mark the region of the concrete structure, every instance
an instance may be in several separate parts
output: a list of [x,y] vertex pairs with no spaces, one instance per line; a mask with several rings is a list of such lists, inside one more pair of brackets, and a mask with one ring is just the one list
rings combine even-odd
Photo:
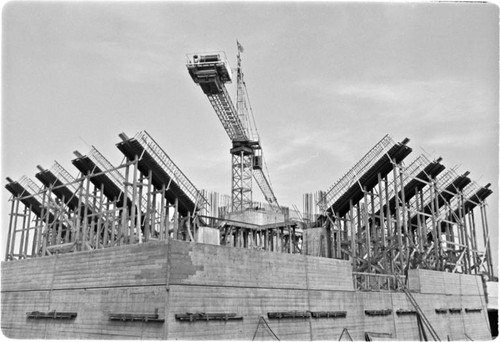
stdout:
[[[2,331],[9,338],[97,339],[274,339],[273,334],[283,340],[337,340],[348,335],[355,340],[365,340],[365,335],[389,337],[399,340],[421,340],[415,308],[404,293],[399,291],[360,291],[354,289],[352,268],[349,261],[191,243],[170,239],[162,241],[2,263]],[[411,270],[408,277],[410,291],[442,340],[486,340],[491,338],[481,277],[424,270]],[[29,318],[27,313],[74,313],[73,318]],[[197,320],[201,316],[191,315],[191,321],[181,319],[195,313],[205,313],[205,318]],[[224,314],[231,318],[208,318],[212,314]],[[320,317],[328,312],[332,317]],[[295,319],[286,316],[295,313]]]

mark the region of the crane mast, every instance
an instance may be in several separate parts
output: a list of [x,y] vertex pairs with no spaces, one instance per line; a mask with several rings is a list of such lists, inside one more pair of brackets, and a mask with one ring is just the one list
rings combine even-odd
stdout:
[[237,94],[237,101],[235,109],[224,83],[231,83],[231,69],[223,52],[196,54],[188,55],[187,68],[194,82],[200,86],[207,97],[232,142],[232,147],[230,151],[232,163],[232,184],[231,189],[232,211],[242,211],[252,206],[252,178],[257,183],[268,203],[274,208],[280,208],[269,182],[263,171],[262,149],[257,132],[249,117],[248,99],[241,67],[241,57],[242,47],[238,43]]

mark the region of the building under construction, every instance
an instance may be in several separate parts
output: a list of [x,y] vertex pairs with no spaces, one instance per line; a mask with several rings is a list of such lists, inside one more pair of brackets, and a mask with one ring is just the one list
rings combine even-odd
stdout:
[[[17,180],[7,179],[6,189],[12,194],[5,260],[2,264],[2,332],[10,338],[85,339],[154,339],[339,340],[487,340],[497,335],[497,278],[493,267],[486,209],[491,184],[479,185],[465,172],[444,166],[442,158],[413,155],[408,138],[399,142],[386,135],[341,178],[326,190],[303,195],[303,211],[280,206],[269,182],[258,135],[253,128],[238,52],[237,105],[233,105],[224,84],[231,81],[231,71],[221,53],[188,55],[187,71],[206,95],[231,140],[232,180],[231,197],[199,190],[146,130],[131,137],[121,132],[116,146],[125,158],[120,165],[113,165],[94,146],[86,155],[75,150],[74,170],[67,171],[57,162],[50,168],[39,167],[34,179],[24,176]],[[268,203],[257,203],[252,200],[252,179],[259,187]]]

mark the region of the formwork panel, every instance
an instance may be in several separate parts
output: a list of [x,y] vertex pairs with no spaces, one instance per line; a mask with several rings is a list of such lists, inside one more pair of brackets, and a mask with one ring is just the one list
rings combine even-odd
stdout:
[[170,284],[189,284],[223,286],[234,286],[280,288],[302,288],[353,291],[351,266],[348,261],[332,259],[309,257],[301,255],[269,252],[239,248],[230,248],[205,244],[199,244],[193,245],[185,242],[172,240],[170,248]]
[[50,257],[16,260],[1,263],[1,288],[2,292],[7,291],[38,290],[48,290],[52,288],[53,275],[56,260],[56,256],[50,256]]
[[[3,330],[6,336],[14,338],[78,339],[162,339],[166,332],[163,322],[149,322],[113,321],[108,318],[111,313],[143,314],[153,314],[157,311],[160,318],[165,318],[165,301],[166,295],[165,286],[144,286],[142,287],[132,287],[58,290],[41,292],[39,291],[3,293],[2,298],[8,306],[2,305],[2,323],[9,327],[8,330]],[[26,319],[26,312],[36,311],[47,312],[54,310],[58,312],[72,312],[78,315],[73,319]],[[14,299],[19,298],[23,300]]]
[[2,292],[1,301],[1,324],[3,336],[10,338],[24,338],[28,339],[37,338],[45,338],[46,320],[35,320],[28,325],[26,312],[38,311],[45,312],[50,311],[50,291],[27,291],[25,292]]

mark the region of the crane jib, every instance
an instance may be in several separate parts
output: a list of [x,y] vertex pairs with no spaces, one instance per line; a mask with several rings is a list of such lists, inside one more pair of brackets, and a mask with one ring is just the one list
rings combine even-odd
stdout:
[[[194,54],[188,57],[187,69],[194,82],[200,86],[212,106],[233,144],[230,152],[232,156],[232,171],[233,175],[232,186],[232,210],[244,210],[246,206],[251,205],[252,200],[251,178],[255,180],[266,199],[272,207],[279,208],[277,201],[270,184],[263,171],[262,149],[257,134],[257,139],[252,139],[252,130],[247,121],[241,121],[247,119],[245,115],[247,97],[238,89],[238,109],[234,106],[224,84],[231,81],[231,70],[223,52],[218,53]],[[238,87],[244,84],[240,67],[240,59],[238,59]],[[244,108],[242,113],[240,108]]]

